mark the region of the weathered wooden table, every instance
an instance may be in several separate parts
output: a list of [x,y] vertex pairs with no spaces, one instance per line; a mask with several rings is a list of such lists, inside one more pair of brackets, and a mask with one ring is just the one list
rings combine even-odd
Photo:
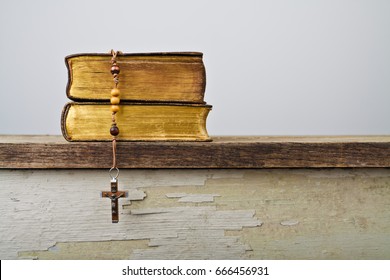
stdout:
[[119,181],[120,189],[129,191],[129,197],[120,201],[120,223],[111,224],[110,201],[100,197],[101,191],[109,189],[110,181],[108,173],[111,163],[111,143],[68,143],[60,136],[0,136],[0,259],[390,259],[390,136],[338,137],[214,137],[214,141],[207,143],[157,142],[134,142],[118,143]]

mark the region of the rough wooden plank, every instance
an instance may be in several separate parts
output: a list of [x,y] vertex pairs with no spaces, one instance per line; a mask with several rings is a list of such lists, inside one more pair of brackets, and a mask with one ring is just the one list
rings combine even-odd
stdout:
[[[0,170],[0,259],[28,258],[49,259],[390,259],[390,169],[330,169],[320,170],[286,169],[181,170],[122,170],[120,177],[122,190],[145,193],[143,200],[121,202],[120,224],[112,224],[109,203],[100,197],[100,191],[109,186],[107,173],[96,170]],[[212,196],[214,201],[196,202],[192,201],[180,202],[182,196],[173,194],[181,194],[197,196]],[[77,195],[77,190],[82,190],[82,195]]]
[[[299,137],[262,137],[213,137],[214,142],[124,142],[118,143],[117,149],[118,153],[117,157],[120,168],[299,168],[354,167],[390,167],[390,136],[371,136]],[[0,136],[0,168],[37,168],[41,169],[60,168],[109,168],[111,164],[111,148],[110,143],[92,142],[67,143],[61,136]]]

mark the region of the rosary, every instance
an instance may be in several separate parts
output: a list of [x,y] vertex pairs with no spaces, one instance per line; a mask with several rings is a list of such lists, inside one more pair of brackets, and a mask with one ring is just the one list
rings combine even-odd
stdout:
[[101,195],[110,199],[111,203],[112,223],[119,223],[118,199],[122,197],[127,197],[128,193],[124,191],[118,191],[118,182],[119,170],[117,166],[116,157],[116,138],[119,134],[119,129],[116,123],[116,114],[120,109],[119,105],[120,101],[120,91],[118,88],[120,68],[117,64],[117,55],[122,53],[118,51],[111,50],[111,68],[110,70],[113,77],[115,87],[111,91],[111,98],[110,98],[112,117],[112,124],[110,129],[110,133],[112,136],[112,144],[113,160],[113,164],[109,171],[109,175],[111,179],[111,191],[103,191]]

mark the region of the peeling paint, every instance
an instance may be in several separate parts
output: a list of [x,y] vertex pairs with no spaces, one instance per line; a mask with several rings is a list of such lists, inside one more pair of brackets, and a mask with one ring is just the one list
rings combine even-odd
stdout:
[[133,201],[137,201],[142,200],[147,196],[145,192],[137,189],[132,189],[128,191],[128,200]]
[[197,194],[177,193],[169,193],[165,195],[168,198],[181,198],[177,201],[180,202],[194,202],[198,203],[205,202],[214,202],[214,197],[218,197],[221,195],[215,194]]
[[18,254],[19,259],[24,259],[47,260],[51,259],[60,260],[58,259],[64,260],[75,259],[80,260],[99,259],[103,260],[120,259],[128,259],[130,254],[136,249],[147,248],[149,240],[120,240],[116,241],[97,241],[89,242],[91,241],[83,242],[58,242],[46,250],[24,251]]
[[284,222],[283,220],[280,224],[283,226],[294,226],[299,224],[299,221],[297,220],[285,220]]
[[236,259],[241,256],[244,256],[246,252],[252,250],[250,246],[242,242],[239,237],[225,236],[225,230],[241,230],[245,227],[256,227],[261,226],[262,222],[255,217],[255,211],[220,211],[214,206],[209,207],[178,207],[166,209],[145,209],[134,213],[143,215],[148,214],[157,218],[155,221],[163,227],[173,229],[176,233],[176,237],[155,237],[150,239],[149,246],[152,248],[146,249],[138,249],[134,251],[131,258],[138,259]]
[[[121,175],[121,189],[129,191],[128,201],[120,201],[120,223],[112,225],[109,203],[99,197],[101,191],[109,187],[106,174],[98,170],[0,170],[0,259],[230,259],[390,259],[390,251],[390,169],[278,170],[249,170],[122,170]],[[81,196],[74,195],[77,189],[84,190]],[[179,201],[186,198],[188,203]]]
[[57,246],[57,242],[56,244],[48,248],[48,251],[53,252],[58,252],[59,251],[59,247]]
[[179,198],[183,197],[187,195],[186,193],[170,193],[166,194],[166,197],[169,198]]

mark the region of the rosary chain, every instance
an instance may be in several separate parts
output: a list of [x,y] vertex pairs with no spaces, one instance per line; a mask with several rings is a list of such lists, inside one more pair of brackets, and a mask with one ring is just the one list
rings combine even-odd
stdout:
[[111,50],[111,56],[112,54],[111,63],[111,67],[110,71],[113,77],[115,87],[111,91],[111,98],[110,100],[111,104],[112,120],[112,124],[110,130],[110,134],[113,136],[112,141],[113,163],[111,170],[110,168],[110,173],[114,169],[118,171],[115,177],[110,176],[114,179],[118,178],[119,173],[119,169],[117,168],[116,149],[116,145],[117,137],[119,134],[119,129],[116,122],[116,114],[119,110],[120,96],[120,90],[118,89],[119,79],[120,68],[117,63],[117,58],[118,54],[122,54],[122,52],[118,51]]

